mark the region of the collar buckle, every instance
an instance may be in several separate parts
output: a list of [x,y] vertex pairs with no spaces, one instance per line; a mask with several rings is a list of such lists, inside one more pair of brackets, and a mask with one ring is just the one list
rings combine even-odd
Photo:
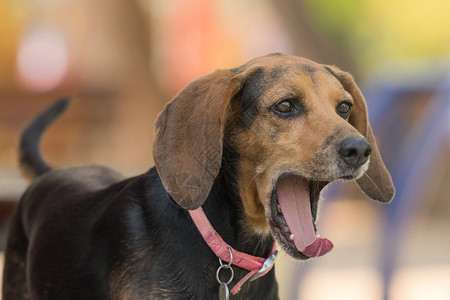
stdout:
[[250,279],[250,281],[253,281],[266,274],[273,266],[278,253],[278,250],[276,250],[264,261],[263,265],[260,270],[257,271]]

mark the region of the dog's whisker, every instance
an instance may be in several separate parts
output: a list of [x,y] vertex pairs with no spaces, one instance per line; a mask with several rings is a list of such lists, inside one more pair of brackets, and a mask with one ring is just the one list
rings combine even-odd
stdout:
[[382,197],[384,197],[384,196],[381,190],[378,186],[367,173],[364,173],[364,177],[365,175],[374,185]]
[[250,187],[255,178],[259,175],[257,174],[255,174],[255,175],[250,181],[244,191],[246,193]]

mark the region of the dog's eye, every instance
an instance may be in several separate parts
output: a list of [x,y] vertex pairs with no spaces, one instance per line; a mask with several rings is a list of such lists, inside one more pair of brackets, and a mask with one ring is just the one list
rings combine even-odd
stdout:
[[348,102],[344,101],[345,102],[341,102],[337,107],[337,112],[342,118],[346,119],[350,113],[352,106],[352,104]]
[[270,105],[269,110],[276,114],[279,117],[285,119],[291,119],[296,117],[303,113],[305,110],[303,105],[299,99],[295,98],[288,98],[277,102],[271,106]]
[[282,113],[287,113],[292,112],[293,108],[294,110],[294,105],[288,100],[284,100],[275,104],[273,107],[277,112]]

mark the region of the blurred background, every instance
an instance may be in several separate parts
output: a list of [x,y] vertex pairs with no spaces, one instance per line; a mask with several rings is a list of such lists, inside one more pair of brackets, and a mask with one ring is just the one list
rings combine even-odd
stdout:
[[198,76],[218,68],[236,67],[255,57],[273,52],[284,52],[306,57],[321,63],[335,65],[354,74],[368,102],[370,119],[383,156],[397,188],[397,196],[390,205],[372,203],[352,184],[338,184],[330,187],[321,208],[318,226],[322,235],[333,241],[335,248],[329,255],[306,262],[296,262],[283,253],[278,260],[277,269],[281,299],[320,300],[324,299],[369,300],[389,299],[398,300],[445,300],[450,298],[450,0],[192,0],[188,1],[120,0],[0,0],[0,250],[4,249],[8,222],[16,204],[27,183],[21,176],[17,166],[17,148],[20,131],[41,110],[60,96],[71,95],[73,99],[70,109],[45,135],[41,146],[46,159],[56,166],[99,164],[110,166],[129,176],[144,172],[152,166],[153,124],[158,113],[179,89]]

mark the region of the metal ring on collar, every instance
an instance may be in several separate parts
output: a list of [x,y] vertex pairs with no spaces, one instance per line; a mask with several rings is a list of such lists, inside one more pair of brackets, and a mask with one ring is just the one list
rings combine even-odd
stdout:
[[[232,267],[233,257],[232,249],[230,247],[226,248],[228,249],[230,256],[230,262],[229,260],[228,264],[223,264],[223,262],[219,257],[219,261],[220,265],[216,272],[216,278],[219,284],[223,284],[227,285],[230,284],[234,277],[234,271]],[[219,274],[222,269],[228,269],[231,271],[231,275],[228,281],[224,282],[222,282],[219,276]]]
[[[234,277],[234,271],[232,267],[228,265],[222,265],[217,269],[216,274],[216,278],[219,284],[226,284],[226,285],[230,284]],[[228,281],[225,282],[220,280],[219,274],[222,269],[229,269],[231,271],[231,275]]]

